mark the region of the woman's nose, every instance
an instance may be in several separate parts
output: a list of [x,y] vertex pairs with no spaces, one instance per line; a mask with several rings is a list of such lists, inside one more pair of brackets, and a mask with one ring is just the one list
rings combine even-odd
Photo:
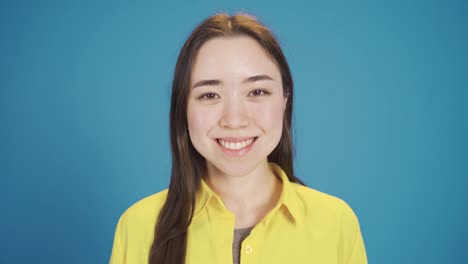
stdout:
[[220,120],[220,126],[227,128],[235,128],[244,127],[249,124],[249,116],[245,104],[242,99],[233,97],[235,98],[230,98],[224,101],[223,114]]

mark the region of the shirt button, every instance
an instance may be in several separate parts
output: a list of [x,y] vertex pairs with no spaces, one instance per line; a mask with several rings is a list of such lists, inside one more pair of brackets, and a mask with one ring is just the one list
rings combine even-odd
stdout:
[[248,244],[245,248],[245,250],[247,254],[251,254],[253,251],[253,247],[249,245]]

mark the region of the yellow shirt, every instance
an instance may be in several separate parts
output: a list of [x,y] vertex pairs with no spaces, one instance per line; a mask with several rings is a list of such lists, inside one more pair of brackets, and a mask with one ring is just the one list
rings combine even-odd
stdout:
[[[282,169],[274,163],[270,163],[270,167],[283,182],[282,193],[278,203],[253,229],[250,234],[242,243],[240,257],[240,264],[282,264],[286,263],[295,264],[306,263],[329,264],[367,264],[367,258],[358,220],[350,207],[343,201],[337,198],[298,184],[290,182]],[[186,264],[225,264],[233,262],[232,248],[235,218],[233,214],[227,210],[219,196],[202,180],[201,187],[197,194],[194,216],[188,230]],[[141,200],[129,208],[121,217],[117,225],[110,263],[115,264],[147,264],[149,253],[154,237],[154,229],[158,213],[161,209],[167,195],[167,189]]]

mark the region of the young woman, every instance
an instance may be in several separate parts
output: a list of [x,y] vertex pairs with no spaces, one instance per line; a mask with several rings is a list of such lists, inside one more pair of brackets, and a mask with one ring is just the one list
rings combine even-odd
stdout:
[[367,263],[365,250],[357,218],[350,207],[341,200],[307,187],[293,174],[293,147],[291,137],[291,120],[293,105],[293,83],[288,64],[280,47],[270,31],[253,17],[241,14],[235,15],[218,14],[204,20],[191,34],[182,48],[176,65],[173,83],[170,117],[170,129],[173,165],[170,185],[168,189],[143,199],[132,206],[121,216],[116,229],[111,260],[111,264],[162,263],[178,264],[187,263],[205,264],[244,263],[289,263],[356,264]]

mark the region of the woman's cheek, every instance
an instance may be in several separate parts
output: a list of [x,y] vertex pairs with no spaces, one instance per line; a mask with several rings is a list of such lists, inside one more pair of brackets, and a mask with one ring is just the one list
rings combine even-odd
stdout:
[[264,128],[271,128],[282,124],[283,115],[283,111],[284,107],[280,104],[273,104],[269,103],[271,104],[261,104],[257,105],[252,108],[253,117],[255,120],[255,122]]
[[188,114],[188,118],[189,128],[192,133],[200,133],[200,132],[204,134],[212,128],[216,122],[217,114],[218,116],[216,109],[208,107],[193,106],[193,107],[189,109]]

